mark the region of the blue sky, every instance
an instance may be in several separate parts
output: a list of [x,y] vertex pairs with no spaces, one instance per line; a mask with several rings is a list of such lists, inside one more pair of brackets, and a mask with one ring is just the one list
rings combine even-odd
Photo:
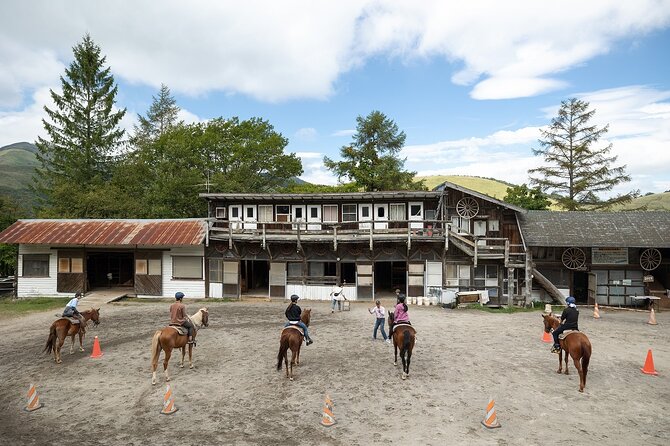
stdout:
[[670,0],[543,2],[527,0],[458,2],[435,0],[416,2],[363,0],[359,1],[317,2],[305,0],[231,2],[227,1],[122,1],[104,3],[79,0],[32,0],[0,4],[0,146],[19,141],[34,141],[42,132],[43,105],[50,105],[48,90],[60,88],[59,77],[72,58],[71,49],[87,31],[102,48],[119,86],[118,105],[129,110],[123,125],[130,130],[138,113],[145,114],[161,83],[169,85],[186,121],[200,121],[222,116],[263,117],[291,141],[285,150],[302,156],[306,181],[333,184],[335,179],[322,165],[323,155],[338,159],[339,149],[350,141],[356,117],[380,109],[408,135],[402,156],[407,158],[406,167],[421,174],[456,174],[492,177],[516,183],[528,182],[527,170],[543,161],[532,155],[541,127],[549,123],[561,101],[574,96],[588,101],[596,111],[595,123],[611,125],[606,140],[634,180],[617,188],[616,193],[638,188],[642,193],[670,191]]

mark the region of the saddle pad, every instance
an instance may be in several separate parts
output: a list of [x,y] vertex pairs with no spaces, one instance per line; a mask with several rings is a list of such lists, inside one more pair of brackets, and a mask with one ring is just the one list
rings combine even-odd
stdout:
[[303,329],[300,327],[296,325],[290,325],[283,328],[282,332],[287,329],[294,329],[300,332],[300,334],[304,336]]
[[67,317],[60,317],[59,320],[67,320],[72,324],[80,324],[80,323],[79,319],[75,318]]
[[569,335],[575,333],[579,333],[579,330],[565,330],[563,333],[559,334],[558,338],[561,340],[568,336]]
[[397,327],[410,327],[414,328],[411,324],[403,323],[398,323],[393,325],[393,330],[394,332]]
[[169,325],[170,328],[175,329],[178,333],[180,335],[186,335],[188,332],[189,331],[185,328],[181,326],[171,325]]

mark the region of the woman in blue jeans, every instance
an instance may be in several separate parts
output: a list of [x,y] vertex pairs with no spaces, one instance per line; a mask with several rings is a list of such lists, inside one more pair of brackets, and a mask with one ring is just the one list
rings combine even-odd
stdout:
[[377,339],[377,331],[381,326],[381,331],[384,341],[390,342],[384,328],[385,317],[386,309],[381,305],[380,300],[376,300],[376,306],[368,309],[370,313],[375,315],[376,319],[375,324],[373,331],[373,339]]

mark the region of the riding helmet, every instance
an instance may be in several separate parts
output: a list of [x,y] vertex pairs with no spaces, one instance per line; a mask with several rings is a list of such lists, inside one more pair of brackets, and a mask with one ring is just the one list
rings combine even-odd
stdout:
[[576,301],[574,297],[570,296],[566,299],[566,303],[569,304],[575,304]]
[[175,298],[176,300],[180,300],[185,296],[183,292],[178,292],[176,293],[175,294]]
[[291,294],[290,300],[293,302],[297,302],[299,298],[299,296],[295,294],[293,294],[292,296]]
[[404,293],[400,293],[398,296],[398,300],[400,303],[404,303],[406,298],[405,294]]

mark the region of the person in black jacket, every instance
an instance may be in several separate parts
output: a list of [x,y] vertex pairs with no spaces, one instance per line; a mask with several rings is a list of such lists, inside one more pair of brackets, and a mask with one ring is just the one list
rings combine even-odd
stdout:
[[291,296],[291,302],[285,311],[285,314],[288,320],[285,326],[294,325],[298,325],[303,329],[306,345],[310,345],[313,342],[308,333],[308,329],[305,323],[301,321],[301,308],[297,304],[299,297],[295,294]]
[[576,307],[575,298],[570,295],[566,300],[567,306],[563,311],[561,315],[561,325],[555,329],[553,331],[554,344],[551,350],[552,353],[556,353],[560,352],[559,335],[566,330],[578,330],[578,323],[579,313]]

